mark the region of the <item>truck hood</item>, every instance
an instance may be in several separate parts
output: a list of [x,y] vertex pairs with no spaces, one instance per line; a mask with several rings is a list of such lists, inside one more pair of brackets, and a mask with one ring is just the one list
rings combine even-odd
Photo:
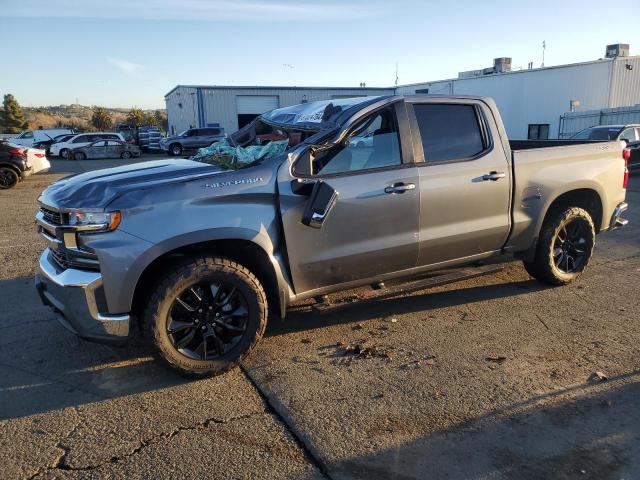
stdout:
[[102,209],[118,197],[130,191],[148,189],[175,183],[184,182],[219,174],[224,171],[220,167],[189,160],[163,160],[144,162],[117,167],[87,172],[66,177],[52,184],[41,194],[38,202],[56,208],[95,208]]

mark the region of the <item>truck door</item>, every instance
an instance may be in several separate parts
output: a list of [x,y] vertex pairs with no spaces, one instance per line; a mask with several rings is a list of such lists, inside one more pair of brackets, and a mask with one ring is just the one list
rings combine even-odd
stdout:
[[[288,168],[281,168],[279,174],[280,206],[290,267],[296,294],[334,285],[376,277],[383,274],[415,267],[418,254],[417,242],[419,210],[418,168],[414,165],[404,104],[396,103],[374,111],[355,123],[348,137],[328,150],[317,152],[310,157],[299,159],[298,163],[306,161],[307,173],[301,174],[298,164],[293,166],[293,180]],[[372,141],[364,144],[356,140],[369,133]]]
[[503,147],[498,129],[490,108],[482,101],[466,99],[434,99],[409,100],[407,104],[413,139],[418,159],[420,183],[420,245],[418,265],[422,266],[482,254],[500,249],[507,239],[510,227],[511,177],[510,162]]

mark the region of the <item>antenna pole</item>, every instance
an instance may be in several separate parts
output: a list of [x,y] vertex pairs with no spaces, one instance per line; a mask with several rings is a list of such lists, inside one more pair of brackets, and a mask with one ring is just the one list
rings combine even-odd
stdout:
[[396,59],[395,70],[395,85],[397,88],[399,79],[398,74],[398,62]]
[[542,62],[541,67],[544,67],[545,55],[546,45],[546,41],[543,40],[542,45]]

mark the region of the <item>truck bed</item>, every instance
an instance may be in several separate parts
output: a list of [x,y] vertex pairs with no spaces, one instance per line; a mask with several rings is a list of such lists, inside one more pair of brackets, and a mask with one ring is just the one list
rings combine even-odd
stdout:
[[514,179],[512,213],[512,233],[509,243],[516,251],[523,250],[539,230],[551,202],[566,192],[583,189],[596,192],[602,206],[601,215],[593,220],[597,231],[608,228],[611,216],[616,206],[625,199],[625,191],[622,187],[625,168],[625,162],[623,158],[623,142],[617,141],[548,140],[533,140],[519,141],[509,141],[512,148],[512,174]]

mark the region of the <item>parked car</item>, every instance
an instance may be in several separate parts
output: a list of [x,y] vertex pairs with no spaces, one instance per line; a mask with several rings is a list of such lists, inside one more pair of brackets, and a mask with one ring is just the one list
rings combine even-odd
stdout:
[[34,148],[43,149],[45,150],[47,155],[50,155],[49,148],[52,144],[60,142],[65,141],[76,135],[75,133],[71,134],[64,134],[55,136],[54,138],[42,141],[36,142],[33,145]]
[[[592,257],[596,234],[625,225],[627,174],[623,141],[508,141],[495,101],[487,98],[416,95],[371,97],[305,103],[268,112],[228,138],[230,144],[241,149],[255,145],[256,136],[273,133],[302,137],[301,142],[282,153],[230,168],[227,160],[211,164],[182,159],[147,162],[79,174],[56,181],[40,196],[36,224],[48,246],[41,256],[35,285],[44,304],[54,307],[63,324],[85,339],[122,344],[132,332],[149,330],[161,359],[181,373],[194,376],[218,374],[238,364],[255,346],[265,330],[268,313],[284,317],[290,304],[340,290],[369,285],[382,288],[382,282],[511,256],[522,261],[530,275],[550,285],[567,285],[584,271]],[[355,148],[348,140],[372,132],[372,149]]]
[[125,141],[120,134],[111,132],[98,132],[96,133],[92,133],[78,134],[67,140],[52,144],[49,149],[51,156],[59,156],[63,158],[67,158],[70,151],[73,149],[85,146],[100,140],[112,140]]
[[616,125],[594,126],[585,129],[575,134],[570,138],[577,140],[621,140],[628,143],[633,142],[640,141],[640,125],[636,124],[628,124],[626,125]]
[[35,173],[48,171],[50,167],[50,163],[47,159],[44,151],[30,148],[4,141],[0,141],[0,189],[7,189],[15,187],[21,180]]
[[77,160],[107,158],[119,158],[126,159],[140,156],[141,152],[139,146],[116,140],[101,140],[85,146],[72,149],[68,157]]
[[174,156],[180,156],[184,150],[191,150],[210,146],[211,144],[219,141],[226,137],[224,129],[220,127],[209,127],[205,128],[195,128],[187,130],[176,136],[171,136],[161,139],[159,145],[162,150]]
[[11,140],[13,144],[25,146],[34,146],[34,143],[43,142],[54,138],[59,135],[66,134],[73,134],[75,130],[64,128],[55,128],[53,129],[41,129],[25,131]]
[[627,145],[628,149],[628,169],[631,171],[640,171],[640,141],[637,142],[632,142]]

